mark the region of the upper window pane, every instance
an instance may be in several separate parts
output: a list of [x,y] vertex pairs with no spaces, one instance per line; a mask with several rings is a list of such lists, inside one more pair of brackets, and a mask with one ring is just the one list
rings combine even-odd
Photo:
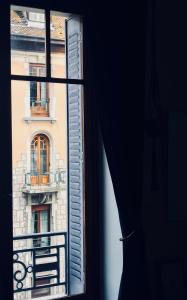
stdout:
[[[45,18],[45,14],[44,10],[32,8],[25,7],[11,6],[11,74],[18,75],[42,76],[46,76],[46,33]],[[35,72],[30,72],[30,64],[42,64],[43,66],[42,72],[35,74]]]
[[[82,35],[82,21],[80,16],[64,13],[52,11],[50,13],[50,37],[46,35],[46,25],[45,10],[40,9],[16,6],[11,6],[11,75],[46,76],[47,72],[48,75],[54,78],[83,79],[83,70]],[[35,72],[30,72],[30,64],[39,64],[43,66],[42,72],[37,73]],[[50,56],[51,70],[51,75],[48,71],[46,66],[47,56]],[[45,42],[49,41],[50,45]]]
[[51,46],[50,44],[51,54],[51,73],[52,77],[58,78],[62,78],[66,77],[66,27],[65,23],[68,17],[63,15],[65,14],[58,12],[51,12],[50,17],[51,24],[50,29],[50,38]]
[[50,15],[50,39],[51,43],[50,47],[51,51],[51,76],[57,78],[61,78],[63,77],[71,79],[83,79],[82,70],[82,22],[81,17],[77,15],[65,14],[60,12],[56,12],[52,11]]

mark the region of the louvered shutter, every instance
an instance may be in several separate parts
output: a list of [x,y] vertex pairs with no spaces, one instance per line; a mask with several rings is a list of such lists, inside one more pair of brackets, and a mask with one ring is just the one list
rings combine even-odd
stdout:
[[[84,291],[84,271],[83,248],[83,194],[82,167],[83,169],[82,155],[83,151],[82,146],[82,124],[81,117],[82,119],[81,98],[81,86],[73,84],[69,84],[67,89],[68,107],[68,151],[69,155],[68,159],[69,163],[69,217],[69,291],[71,295],[85,292]],[[67,20],[66,25],[67,49],[66,47],[67,55],[67,74],[68,78],[81,79],[81,73],[81,26],[79,17],[74,17],[74,16]]]

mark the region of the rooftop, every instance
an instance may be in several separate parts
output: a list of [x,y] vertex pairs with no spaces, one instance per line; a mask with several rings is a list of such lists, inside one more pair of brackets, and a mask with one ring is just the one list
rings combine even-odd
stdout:
[[[13,35],[17,35],[31,37],[45,38],[45,23],[43,22],[31,21],[28,19],[28,15],[26,11],[21,11],[11,10],[11,34]],[[52,15],[51,18],[51,37],[53,40],[57,40],[61,41],[65,40],[65,20],[66,18],[62,16]]]

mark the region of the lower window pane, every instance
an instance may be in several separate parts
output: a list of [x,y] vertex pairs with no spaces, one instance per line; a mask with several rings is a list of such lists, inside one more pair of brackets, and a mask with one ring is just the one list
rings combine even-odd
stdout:
[[[66,85],[62,84],[43,83],[23,81],[12,81],[12,127],[13,193],[13,261],[14,275],[13,279],[14,285],[14,300],[23,299],[41,298],[46,300],[54,295],[54,299],[67,295],[67,255],[68,251],[67,246],[67,231],[68,227],[67,200],[68,195],[67,190],[67,96]],[[42,114],[46,107],[46,103],[48,103],[48,114]]]

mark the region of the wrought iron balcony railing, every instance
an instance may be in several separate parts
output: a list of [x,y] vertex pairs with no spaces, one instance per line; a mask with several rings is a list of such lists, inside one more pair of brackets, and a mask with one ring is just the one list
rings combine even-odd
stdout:
[[48,117],[49,115],[49,99],[47,98],[39,98],[39,99],[35,97],[30,97],[30,102],[31,116],[36,117]]
[[[64,286],[64,293],[67,294],[67,266],[68,262],[67,257],[67,232],[53,232],[54,233],[31,234],[33,235],[15,236],[13,238],[14,245],[13,256],[13,269],[14,293],[22,292],[31,291],[35,289],[50,288],[56,286]],[[41,280],[42,278],[47,279],[49,284],[43,284],[38,285],[36,280]],[[44,243],[41,242],[43,238]],[[38,240],[38,246],[36,241]]]
[[47,172],[43,173],[35,171],[31,171],[31,172],[25,174],[25,185],[29,186],[36,185],[45,185],[49,184],[50,185],[54,184],[56,185],[65,184],[66,182],[66,170],[64,169],[57,169],[56,171],[52,172]]
[[46,110],[48,110],[49,100],[48,98],[42,98],[38,99],[35,97],[30,97],[30,101],[31,107],[40,106],[45,107]]

